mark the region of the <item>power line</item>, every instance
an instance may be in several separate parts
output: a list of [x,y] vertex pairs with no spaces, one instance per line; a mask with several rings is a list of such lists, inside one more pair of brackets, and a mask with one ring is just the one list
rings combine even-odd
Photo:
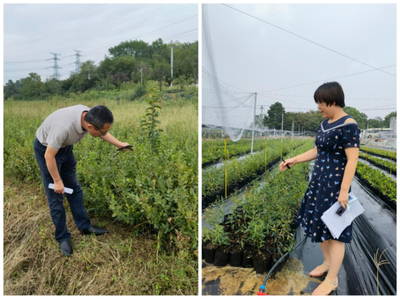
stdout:
[[[299,104],[303,104],[303,105],[311,107],[311,106],[311,105],[301,103],[297,102],[284,99],[285,102],[289,102]],[[270,98],[275,100],[282,101],[282,99],[280,99],[264,95],[260,95],[261,97]],[[312,106],[314,109],[315,107],[316,106]]]
[[392,107],[394,108],[377,108],[363,109],[359,109],[359,111],[363,111],[376,110],[392,110],[394,109],[395,111],[396,107]]
[[363,64],[376,70],[380,70],[382,72],[394,77],[396,77],[397,76],[387,72],[356,59],[344,54],[318,43],[297,34],[264,20],[252,15],[238,9],[237,9],[225,4],[221,4],[227,7],[237,11],[255,19],[286,32],[300,38],[318,46],[330,51],[347,58],[357,62]]
[[[330,81],[328,80],[333,80],[346,77],[352,76],[364,73],[376,71],[374,70],[366,70],[368,71],[364,71],[350,74],[332,78],[315,81],[301,84],[290,86],[274,89],[273,89],[266,91],[262,91],[258,93],[267,93],[273,91],[281,90],[286,89],[297,87],[314,84],[316,83]],[[388,68],[396,66],[396,64],[394,65],[392,65],[379,68],[380,69]]]
[[197,28],[187,31],[176,34],[174,34],[163,38],[166,39],[172,37],[183,35],[191,32],[196,31],[199,29]]
[[[36,60],[32,60],[18,61],[4,61],[4,63],[24,63],[37,62],[41,62],[49,60],[47,59],[40,59]],[[76,55],[70,55],[66,56],[58,56],[64,58],[75,56]]]
[[[362,98],[346,97],[346,101],[347,99],[358,100],[366,100],[383,101],[397,101],[394,99],[387,99],[369,98]],[[293,97],[300,97],[313,98],[313,95],[308,95],[284,94],[265,94],[268,95]]]
[[[197,13],[196,15],[192,16],[174,23],[171,24],[157,29],[153,31],[145,33],[141,35],[135,37],[132,39],[136,39],[145,35],[150,34],[155,32],[172,26],[190,19],[196,17],[197,17]],[[98,48],[92,50],[84,51],[85,55],[87,53],[96,51],[100,49],[109,48],[109,46],[106,46]]]

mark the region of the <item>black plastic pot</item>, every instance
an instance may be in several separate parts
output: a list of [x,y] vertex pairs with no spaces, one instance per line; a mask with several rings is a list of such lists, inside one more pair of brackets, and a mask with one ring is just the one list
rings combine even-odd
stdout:
[[230,252],[229,257],[229,264],[233,267],[240,267],[242,266],[243,258],[243,253],[242,251],[234,253]]
[[201,255],[202,259],[205,259],[205,246],[210,243],[210,240],[206,241],[202,241],[202,250]]
[[254,268],[256,272],[256,273],[263,274],[267,272],[272,266],[271,263],[272,257],[271,252],[267,251],[269,250],[261,249],[262,253],[262,255],[266,256],[266,259],[262,259],[262,258],[258,256],[258,254],[257,249],[254,253],[253,258]]
[[224,252],[223,253],[222,248],[220,248],[216,250],[214,260],[214,266],[216,266],[223,267],[227,265],[229,261],[229,252]]
[[243,252],[243,259],[242,266],[245,268],[252,268],[253,266],[253,257],[254,247],[246,247]]
[[204,248],[204,256],[206,263],[208,263],[213,264],[214,262],[214,258],[216,250],[217,249],[211,249],[211,250]]

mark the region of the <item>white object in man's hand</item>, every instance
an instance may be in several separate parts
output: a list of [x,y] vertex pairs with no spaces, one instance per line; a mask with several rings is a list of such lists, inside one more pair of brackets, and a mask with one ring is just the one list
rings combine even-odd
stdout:
[[[65,187],[64,188],[64,192],[68,194],[73,194],[73,189]],[[49,183],[49,184],[48,188],[51,189],[55,190],[54,189],[54,185],[53,183]]]

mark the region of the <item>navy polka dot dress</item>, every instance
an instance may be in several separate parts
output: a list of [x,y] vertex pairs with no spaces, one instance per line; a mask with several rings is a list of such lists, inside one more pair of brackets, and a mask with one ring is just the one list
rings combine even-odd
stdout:
[[[360,131],[356,122],[352,121],[345,123],[345,120],[352,117],[347,115],[332,123],[328,123],[329,119],[322,122],[316,138],[315,144],[318,151],[310,182],[305,194],[299,210],[297,221],[304,229],[304,234],[311,238],[311,242],[322,242],[325,240],[334,239],[329,230],[321,219],[322,214],[334,204],[338,199],[339,194],[347,160],[345,152],[345,148],[354,147],[359,147],[359,135]],[[345,229],[337,240],[346,243],[351,242],[352,236],[352,224]]]

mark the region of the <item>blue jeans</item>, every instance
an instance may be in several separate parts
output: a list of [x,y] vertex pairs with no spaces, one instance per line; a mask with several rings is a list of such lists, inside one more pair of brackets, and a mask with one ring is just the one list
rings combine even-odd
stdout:
[[[73,189],[73,194],[65,194],[70,206],[74,220],[79,230],[91,227],[90,221],[83,203],[83,191],[77,179],[76,172],[76,160],[73,153],[73,144],[60,149],[55,156],[57,167],[61,178],[65,187]],[[50,174],[47,167],[44,155],[47,147],[43,145],[35,138],[34,145],[35,156],[41,172],[41,175],[45,190],[50,210],[51,217],[56,229],[55,232],[55,239],[60,243],[70,239],[70,234],[67,229],[66,220],[66,215],[63,203],[64,195],[55,193],[54,190],[48,188],[49,183],[54,183],[53,179]]]

